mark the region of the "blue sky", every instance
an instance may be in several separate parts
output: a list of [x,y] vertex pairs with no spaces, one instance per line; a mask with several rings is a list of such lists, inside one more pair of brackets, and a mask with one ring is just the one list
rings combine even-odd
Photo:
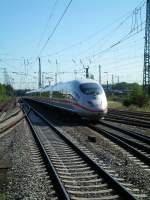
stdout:
[[[111,80],[111,75],[120,76],[120,81],[137,82],[141,83],[142,79],[143,62],[144,26],[143,24],[143,31],[135,30],[135,35],[124,42],[108,51],[103,54],[101,52],[116,43],[125,36],[131,29],[132,20],[135,20],[132,11],[142,1],[136,0],[128,0],[124,1],[118,0],[111,0],[107,1],[97,0],[73,0],[72,3],[58,28],[46,47],[39,55],[40,50],[53,29],[56,23],[69,1],[70,0],[57,0],[55,8],[52,12],[52,9],[56,0],[12,0],[1,1],[0,14],[0,25],[1,29],[0,34],[0,67],[6,67],[9,74],[14,80],[14,86],[17,88],[32,87],[37,85],[37,76],[38,66],[37,57],[41,56],[42,68],[42,72],[53,72],[52,76],[54,77],[54,72],[72,72],[75,70],[82,72],[84,71],[80,60],[80,58],[85,66],[90,65],[90,73],[94,74],[96,80],[98,77],[98,66],[100,63],[102,67],[102,82],[106,83],[106,76],[103,72],[108,72],[109,83]],[[74,78],[74,73],[62,73],[58,75],[58,81],[67,80]],[[25,72],[24,57],[27,66],[25,70],[29,72],[27,76],[17,75],[11,72]],[[145,6],[143,6],[141,10],[141,16],[143,22],[145,19]],[[131,15],[120,28],[116,28],[130,13]],[[42,74],[45,78],[44,82],[47,84],[46,77],[51,75],[49,74]],[[0,69],[1,74],[0,77],[1,83],[3,80],[2,68]],[[138,24],[141,24],[140,15],[137,15]],[[48,18],[50,14],[52,17],[47,26]],[[42,35],[44,28],[47,27],[44,35]],[[78,77],[84,76],[79,72]],[[41,35],[43,36],[40,42]]]

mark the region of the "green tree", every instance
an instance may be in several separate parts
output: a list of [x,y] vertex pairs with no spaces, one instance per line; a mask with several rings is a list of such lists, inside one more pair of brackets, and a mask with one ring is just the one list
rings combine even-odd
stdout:
[[135,83],[131,85],[130,86],[130,91],[128,96],[129,97],[124,100],[124,105],[127,106],[132,105],[130,104],[136,105],[140,107],[141,107],[147,104],[148,102],[148,98],[144,95],[143,91],[142,86],[138,85],[140,84]]

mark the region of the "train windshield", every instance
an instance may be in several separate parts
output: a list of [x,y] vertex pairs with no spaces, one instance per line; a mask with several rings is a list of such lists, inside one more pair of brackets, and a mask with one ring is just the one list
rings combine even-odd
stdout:
[[98,84],[94,83],[84,83],[80,85],[80,89],[84,94],[91,95],[97,95],[102,93],[102,89]]

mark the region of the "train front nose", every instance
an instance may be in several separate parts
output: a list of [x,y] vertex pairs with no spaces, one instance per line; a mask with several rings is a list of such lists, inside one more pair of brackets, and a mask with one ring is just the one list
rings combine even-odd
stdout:
[[94,110],[99,113],[101,113],[106,114],[107,112],[107,101],[105,97],[99,96],[101,97],[97,97],[96,99],[90,99],[88,102],[89,106]]
[[102,108],[102,99],[98,96],[94,97],[96,98],[91,98],[88,102],[89,106],[94,109],[97,110],[101,110]]

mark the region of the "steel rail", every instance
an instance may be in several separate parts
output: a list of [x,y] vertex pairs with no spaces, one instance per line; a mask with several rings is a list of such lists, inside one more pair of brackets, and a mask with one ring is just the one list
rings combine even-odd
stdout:
[[118,111],[109,111],[108,114],[109,116],[109,114],[122,116],[123,117],[129,117],[135,119],[146,121],[150,120],[150,117],[145,117],[141,115],[142,116],[131,114],[125,113]]
[[108,121],[118,122],[120,123],[132,125],[138,126],[146,128],[150,128],[150,123],[145,121],[137,120],[132,118],[126,117],[115,116],[111,114],[109,116],[105,116],[105,120]]
[[121,115],[117,113],[110,113],[109,112],[108,117],[112,117],[121,119],[122,117],[122,119],[133,120],[136,122],[148,124],[147,123],[149,124],[149,121],[148,123],[149,119],[148,120],[142,119],[135,118],[127,115]]
[[[137,142],[138,141],[133,141],[129,139],[124,137],[124,136],[117,135],[113,133],[111,133],[112,135],[117,137],[121,140],[136,148],[139,148],[137,149],[142,150],[148,153],[150,153],[150,147],[149,147]],[[103,127],[102,130],[104,130]]]
[[21,111],[19,110],[17,110],[17,111],[13,113],[5,118],[1,120],[0,119],[0,123],[2,123],[15,116]]
[[132,111],[122,110],[118,110],[109,108],[108,111],[113,112],[119,112],[125,114],[136,116],[142,116],[150,118],[150,112],[146,112],[140,111],[142,112],[138,111]]
[[73,150],[77,152],[79,156],[81,156],[91,167],[99,176],[104,178],[107,182],[109,186],[113,188],[121,197],[122,198],[126,200],[127,199],[133,200],[137,200],[137,198],[123,186],[108,173],[102,168],[86,154],[78,147],[74,144],[59,130],[46,118],[40,113],[32,107],[31,108],[34,112],[35,113],[49,125],[57,134],[58,135],[70,146],[71,146]]
[[145,155],[144,154],[133,147],[131,145],[127,144],[128,143],[124,141],[120,138],[118,138],[118,136],[112,133],[110,133],[110,132],[98,127],[92,126],[94,125],[89,125],[88,127],[98,132],[109,139],[110,139],[114,142],[121,146],[122,147],[126,150],[133,154],[138,158],[144,163],[150,166],[150,158]]
[[[28,116],[29,112],[30,114],[31,108],[30,106],[30,112],[29,109],[27,114],[25,110],[22,106],[22,109],[25,114],[25,118],[26,118],[31,130],[37,144],[44,159],[44,162],[46,166],[48,172],[52,180],[54,187],[56,191],[56,194],[60,200],[70,200],[70,198],[64,187],[64,186],[59,177],[49,157],[36,131],[29,117]],[[28,103],[27,105],[29,105]]]
[[150,145],[150,137],[136,132],[129,130],[124,129],[111,124],[109,124],[101,120],[101,121],[98,122],[103,125],[113,129],[121,132],[126,134],[130,136],[132,136],[136,139],[138,139],[144,142],[149,145]]
[[24,116],[23,116],[17,120],[14,122],[13,122],[6,126],[2,128],[0,128],[0,134],[2,134],[10,129],[11,129],[19,124],[19,122],[21,122],[24,118]]

